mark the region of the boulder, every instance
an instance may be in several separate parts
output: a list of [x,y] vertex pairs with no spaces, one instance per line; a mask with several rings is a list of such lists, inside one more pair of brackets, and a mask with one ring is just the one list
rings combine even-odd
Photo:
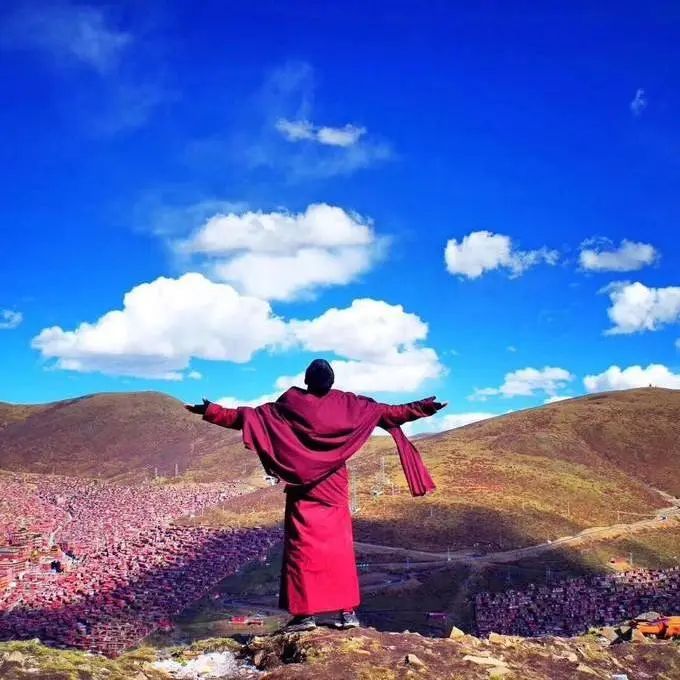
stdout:
[[620,641],[620,636],[618,632],[612,627],[607,626],[601,629],[599,633],[601,636],[605,638],[610,645]]
[[412,653],[408,653],[405,658],[405,663],[408,665],[418,667],[422,667],[425,665],[423,661],[419,659],[419,657]]
[[641,631],[637,629],[633,629],[631,633],[631,639],[630,637],[631,642],[636,643],[647,643],[648,640]]
[[[449,635],[449,638],[454,639],[459,639],[465,637],[465,632],[455,626],[453,626],[451,631]],[[492,635],[494,634],[493,632]]]

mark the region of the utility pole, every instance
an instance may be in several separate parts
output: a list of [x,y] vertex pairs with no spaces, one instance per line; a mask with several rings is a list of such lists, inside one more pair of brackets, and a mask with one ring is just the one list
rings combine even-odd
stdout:
[[177,477],[179,473],[178,470],[178,463],[175,463],[175,477]]
[[633,567],[634,569],[633,556],[632,550],[629,554],[629,563],[632,569]]

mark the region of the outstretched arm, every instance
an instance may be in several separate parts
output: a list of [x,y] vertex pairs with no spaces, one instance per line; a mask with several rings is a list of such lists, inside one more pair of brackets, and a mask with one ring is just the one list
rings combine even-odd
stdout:
[[382,417],[378,425],[384,429],[397,427],[407,422],[413,421],[420,418],[432,416],[448,404],[438,402],[434,396],[425,399],[404,404],[398,405],[393,405],[383,404],[384,410]]
[[202,416],[208,422],[228,428],[239,430],[242,428],[242,418],[238,409],[227,408],[223,407],[204,398],[202,404],[190,405],[184,406],[188,411]]

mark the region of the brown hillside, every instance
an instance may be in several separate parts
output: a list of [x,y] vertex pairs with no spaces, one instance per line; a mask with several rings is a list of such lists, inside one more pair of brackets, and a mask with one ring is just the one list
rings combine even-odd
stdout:
[[[655,487],[672,494],[680,494],[680,390],[641,389],[587,396],[503,416],[418,440],[418,445],[438,486],[437,492],[423,499],[409,497],[390,438],[375,438],[353,464],[356,474],[360,511],[354,520],[358,539],[394,545],[409,545],[443,549],[471,547],[486,551],[512,548],[556,539],[588,527],[635,521],[670,503],[651,488]],[[384,458],[388,483],[381,483],[380,458]]]
[[498,454],[509,453],[556,458],[600,470],[617,469],[671,494],[680,496],[680,391],[655,387],[589,395],[507,415],[474,424],[427,439],[427,448],[441,444],[482,447]]
[[3,402],[0,402],[0,431],[1,431],[10,424],[25,420],[26,418],[42,409],[44,407],[29,405],[16,405]]
[[29,407],[12,407],[0,409],[0,418],[7,417],[8,423],[0,432],[0,468],[43,473],[53,473],[133,480],[151,477],[155,466],[161,476],[173,476],[176,462],[182,476],[201,481],[210,481],[253,478],[256,482],[262,478],[256,457],[244,450],[238,433],[212,426],[186,411],[180,401],[163,394],[152,392],[99,394],[43,406],[34,411]]

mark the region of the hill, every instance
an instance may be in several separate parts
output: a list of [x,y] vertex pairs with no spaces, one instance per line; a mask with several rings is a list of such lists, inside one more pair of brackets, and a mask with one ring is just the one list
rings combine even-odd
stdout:
[[239,433],[212,426],[186,411],[181,402],[164,394],[152,392],[98,394],[36,407],[0,405],[0,425],[0,467],[7,470],[109,478],[132,481],[151,477],[156,467],[160,476],[174,476],[175,464],[183,478],[199,481],[212,481],[250,478],[259,485],[262,479],[257,458],[243,449]]
[[[373,437],[351,464],[359,509],[355,516],[356,538],[366,542],[434,550],[466,548],[488,552],[541,543],[594,526],[636,520],[669,503],[655,488],[673,495],[680,494],[680,391],[647,388],[587,396],[510,414],[419,439],[418,444],[439,489],[428,498],[412,499],[408,494],[391,438]],[[161,475],[172,475],[176,462],[183,478],[198,480],[248,479],[256,486],[262,486],[262,474],[256,457],[242,448],[239,433],[211,426],[185,411],[179,401],[158,392],[100,394],[38,407],[3,407],[11,420],[0,433],[0,468],[133,480],[149,476],[157,466]],[[212,518],[215,522],[264,524],[278,521],[282,513],[282,495],[278,486],[254,497],[236,500],[234,508]]]
[[[491,552],[542,543],[592,527],[631,522],[653,516],[655,509],[671,504],[655,487],[671,495],[680,494],[680,390],[642,389],[588,396],[506,415],[419,439],[418,446],[439,488],[427,498],[410,498],[390,437],[374,437],[350,463],[359,508],[354,517],[356,539],[365,542],[440,551],[466,549]],[[248,497],[234,500],[238,507],[217,511],[207,521],[246,524],[251,511],[254,523],[275,522],[282,514],[282,495],[276,487],[258,494],[251,508]]]
[[31,415],[40,411],[42,407],[40,406],[28,405],[16,405],[3,402],[0,402],[0,432],[9,425],[13,423],[20,422],[24,420]]
[[[417,444],[438,486],[437,492],[423,499],[412,499],[407,493],[391,441],[375,438],[353,464],[361,509],[355,518],[358,538],[384,544],[442,549],[473,548],[488,551],[541,543],[594,526],[635,521],[670,503],[658,490],[680,496],[680,391],[649,388],[592,395],[513,413],[420,439]],[[384,460],[387,480],[382,480],[380,460]]]

